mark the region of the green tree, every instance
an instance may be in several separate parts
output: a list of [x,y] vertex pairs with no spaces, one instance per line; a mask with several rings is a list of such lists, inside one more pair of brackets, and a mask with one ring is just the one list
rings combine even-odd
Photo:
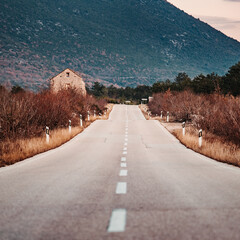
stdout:
[[102,97],[107,96],[107,88],[103,85],[98,82],[94,82],[94,83],[91,89],[91,93],[95,96],[98,97]]
[[195,93],[204,93],[209,94],[214,92],[215,90],[215,86],[214,82],[211,77],[208,77],[212,75],[205,76],[202,74],[201,74],[197,76],[193,79],[191,86],[192,84],[192,88]]
[[13,94],[22,93],[26,91],[21,87],[18,85],[14,86],[13,86],[11,90],[11,93]]
[[238,63],[231,67],[226,75],[222,77],[222,80],[220,84],[221,89],[224,94],[230,93],[231,94],[234,96],[240,95],[240,60]]
[[191,84],[191,80],[189,76],[184,72],[183,73],[179,73],[176,77],[175,79],[176,85],[177,90],[176,88],[176,90],[181,91],[185,89],[190,88]]

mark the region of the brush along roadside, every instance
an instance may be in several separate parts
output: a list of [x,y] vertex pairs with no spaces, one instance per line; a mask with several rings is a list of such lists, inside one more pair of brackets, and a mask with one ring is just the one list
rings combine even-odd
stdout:
[[50,138],[49,143],[46,143],[46,137],[44,133],[41,137],[36,137],[25,139],[7,140],[1,142],[0,151],[1,154],[0,159],[0,167],[13,164],[20,161],[38,154],[60,146],[68,141],[80,133],[93,122],[99,119],[103,120],[107,120],[114,104],[108,104],[106,114],[99,116],[90,116],[90,121],[84,121],[83,127],[72,127],[70,133],[68,128],[61,128],[50,131]]
[[217,136],[213,134],[203,131],[203,135],[202,139],[203,139],[201,148],[199,146],[199,137],[198,133],[199,133],[198,129],[197,129],[192,126],[187,124],[185,128],[185,135],[183,135],[182,128],[182,123],[172,122],[171,117],[168,124],[165,119],[162,119],[158,116],[149,116],[146,111],[146,107],[140,105],[140,108],[144,115],[147,120],[157,120],[171,133],[183,144],[187,147],[199,153],[216,160],[222,162],[234,165],[240,167],[240,146],[226,140],[222,137]]

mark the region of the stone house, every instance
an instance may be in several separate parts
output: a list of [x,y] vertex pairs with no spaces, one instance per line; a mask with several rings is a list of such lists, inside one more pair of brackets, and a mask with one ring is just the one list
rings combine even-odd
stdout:
[[68,68],[66,69],[54,77],[50,79],[50,89],[55,93],[63,89],[67,89],[72,88],[78,90],[76,91],[80,91],[85,97],[86,93],[85,82],[84,82],[82,77],[71,69]]

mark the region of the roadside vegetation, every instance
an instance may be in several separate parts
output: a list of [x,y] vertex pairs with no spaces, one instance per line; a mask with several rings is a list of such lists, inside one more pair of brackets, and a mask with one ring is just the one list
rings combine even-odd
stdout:
[[[186,135],[183,136],[181,128],[172,129],[171,132],[183,143],[188,147],[207,156],[225,162],[240,166],[240,97],[235,97],[231,95],[223,95],[218,93],[208,94],[196,94],[189,90],[178,92],[168,90],[164,93],[158,93],[153,95],[153,100],[148,105],[148,109],[151,115],[163,122],[166,122],[167,111],[169,112],[170,122],[177,123],[186,122]],[[198,147],[198,130],[203,129],[203,143],[202,147]],[[168,124],[164,124],[167,128],[170,123]],[[162,118],[160,117],[162,112]]]
[[132,102],[132,104],[140,104],[142,98],[147,98],[153,94],[162,92],[163,93],[170,89],[171,91],[180,92],[186,90],[190,90],[196,94],[212,94],[216,92],[225,95],[231,95],[235,97],[240,95],[240,62],[231,67],[226,75],[220,76],[214,73],[208,74],[206,75],[200,74],[192,79],[185,73],[179,73],[175,78],[173,82],[168,79],[164,81],[160,81],[153,84],[152,86],[140,85],[134,88],[130,87],[123,88],[119,88],[112,85],[107,87],[97,82],[95,82],[91,88],[87,88],[88,92],[96,97],[105,99],[111,103],[122,103],[128,100]]
[[[82,96],[73,89],[64,90],[55,94],[49,91],[44,91],[40,93],[35,93],[27,91],[15,85],[10,92],[3,87],[0,87],[0,166],[8,165],[39,153],[61,145],[79,133],[93,121],[98,118],[106,118],[105,112],[107,109],[107,102],[103,99],[96,100],[93,96],[88,95],[85,97]],[[50,130],[50,140],[48,144],[46,142],[46,136],[45,134],[46,126],[48,126]],[[83,126],[80,128],[80,113],[82,116],[83,122]],[[88,110],[91,114],[90,121],[87,121],[87,116]],[[71,133],[68,132],[69,120],[71,120]],[[92,117],[95,110],[96,117]]]
[[[128,87],[124,88],[119,88],[112,85],[107,87],[97,82],[94,83],[91,88],[87,88],[88,94],[85,98],[72,89],[61,91],[56,94],[46,91],[35,93],[25,90],[18,86],[14,86],[10,91],[0,85],[0,166],[8,165],[25,158],[58,146],[67,141],[72,137],[83,130],[90,122],[96,119],[92,117],[90,121],[86,121],[88,110],[93,115],[94,110],[97,116],[105,117],[104,112],[107,108],[107,103],[123,103],[128,100],[133,104],[137,104],[141,103],[142,99],[148,99],[149,96],[153,96],[153,100],[148,104],[149,112],[154,115],[156,119],[163,121],[160,117],[161,111],[166,120],[166,113],[170,112],[170,121],[177,123],[186,122],[186,134],[183,138],[180,128],[171,130],[186,146],[215,159],[237,165],[239,165],[240,132],[240,62],[239,62],[231,67],[225,76],[219,76],[213,73],[205,76],[201,74],[192,79],[185,73],[179,73],[173,82],[169,80],[155,83],[151,86],[140,85],[135,88]],[[200,149],[197,144],[198,138],[197,133],[199,129],[203,129],[203,145]],[[47,125],[50,129],[50,143],[46,146],[45,131]],[[69,120],[71,120],[72,130],[71,134],[68,133],[68,128]],[[79,127],[81,113],[83,120],[83,128]],[[53,134],[57,137],[52,138]],[[148,117],[148,113],[144,114]]]

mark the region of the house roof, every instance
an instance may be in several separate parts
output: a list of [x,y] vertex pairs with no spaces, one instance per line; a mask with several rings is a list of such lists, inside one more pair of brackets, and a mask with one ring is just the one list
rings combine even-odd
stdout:
[[64,69],[62,72],[61,72],[54,76],[55,77],[50,78],[50,81],[54,78],[56,77],[65,71],[68,70],[72,72],[78,76],[82,78],[82,76],[80,74],[69,68]]

